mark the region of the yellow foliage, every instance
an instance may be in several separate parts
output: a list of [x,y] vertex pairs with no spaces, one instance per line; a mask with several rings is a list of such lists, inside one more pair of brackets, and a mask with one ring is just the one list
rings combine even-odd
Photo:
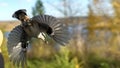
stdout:
[[120,7],[120,6],[119,2],[115,1],[111,4],[113,4],[113,6],[118,7]]

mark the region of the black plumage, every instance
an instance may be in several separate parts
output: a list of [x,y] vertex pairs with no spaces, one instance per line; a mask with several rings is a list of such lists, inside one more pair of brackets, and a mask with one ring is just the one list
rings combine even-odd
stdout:
[[54,17],[53,16],[45,15],[38,15],[31,18],[28,18],[27,13],[26,15],[26,10],[24,9],[22,9],[17,11],[13,14],[14,19],[15,18],[16,18],[21,21],[21,24],[15,27],[10,33],[8,39],[7,45],[8,51],[11,61],[13,61],[14,64],[18,66],[22,65],[20,66],[24,67],[26,64],[26,53],[28,48],[30,44],[29,42],[31,38],[40,38],[46,42],[47,42],[47,38],[48,36],[52,38],[51,39],[55,40],[58,43],[62,45],[66,45],[64,44],[67,43],[69,39],[68,34],[68,32],[66,26],[61,22]]

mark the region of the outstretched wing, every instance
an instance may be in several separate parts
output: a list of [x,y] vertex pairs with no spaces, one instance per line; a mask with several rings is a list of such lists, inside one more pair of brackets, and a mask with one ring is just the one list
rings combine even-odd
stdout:
[[18,26],[17,26],[10,32],[7,43],[7,46],[10,59],[15,65],[20,66],[20,65],[24,67],[26,63],[26,54],[27,46],[25,44],[27,43],[27,39],[24,38],[23,40],[22,38],[27,36],[23,36],[25,35],[25,32],[24,32],[22,27],[20,25]]
[[54,17],[53,16],[45,15],[40,15],[33,17],[32,20],[39,23],[39,27],[42,28],[44,28],[45,29],[47,34],[51,37],[58,43],[62,45],[66,45],[64,44],[67,43],[69,39],[68,31],[66,26],[61,22]]

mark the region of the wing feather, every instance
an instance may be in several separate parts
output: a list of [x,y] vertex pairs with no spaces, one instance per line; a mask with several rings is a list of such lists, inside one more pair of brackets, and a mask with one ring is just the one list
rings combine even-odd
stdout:
[[56,18],[52,16],[46,15],[39,15],[32,18],[32,20],[34,20],[39,23],[41,24],[42,23],[48,25],[52,30],[52,32],[50,36],[51,37],[58,43],[62,45],[64,45],[62,44],[68,42],[68,41],[70,38],[68,34],[68,30],[66,26]]
[[[8,37],[7,46],[8,52],[10,59],[13,63],[14,65],[21,66],[19,65],[24,66],[25,66],[26,62],[26,52],[27,51],[23,50],[22,45],[21,37],[23,37],[23,33],[24,33],[22,26],[19,25],[15,27],[10,33]],[[25,41],[27,41],[26,38]],[[27,49],[26,48],[26,50],[27,50]],[[21,65],[21,63],[22,63],[22,64]]]

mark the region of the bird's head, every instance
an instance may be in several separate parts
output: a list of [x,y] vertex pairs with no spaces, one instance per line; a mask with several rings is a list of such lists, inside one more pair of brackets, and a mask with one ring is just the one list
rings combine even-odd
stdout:
[[13,18],[17,18],[19,20],[23,22],[27,20],[28,19],[30,18],[27,16],[26,9],[21,9],[16,11],[15,11],[13,15],[12,16]]

